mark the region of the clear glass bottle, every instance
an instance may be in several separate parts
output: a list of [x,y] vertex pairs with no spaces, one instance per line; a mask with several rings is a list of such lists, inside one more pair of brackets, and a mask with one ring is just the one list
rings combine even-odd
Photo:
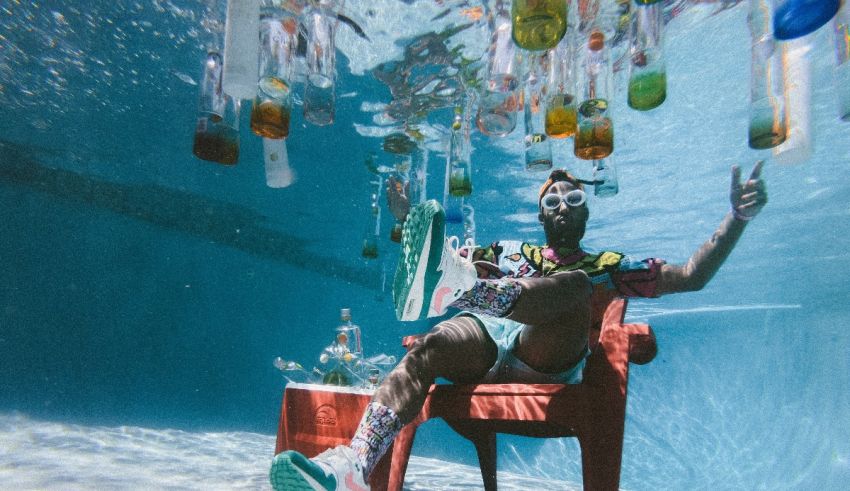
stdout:
[[[363,353],[360,327],[352,322],[351,308],[342,308],[340,312],[340,324],[336,330],[336,341],[341,348],[343,355],[343,361],[348,362],[362,359]],[[345,357],[346,352],[351,354],[353,358]]]
[[749,146],[754,149],[765,149],[774,147],[785,141],[787,135],[786,118],[786,110],[784,100],[784,86],[781,63],[781,50],[777,51],[770,24],[773,12],[773,0],[750,0],[748,22],[751,34],[751,93],[750,97]]
[[264,7],[260,24],[260,56],[258,90],[253,102],[250,121],[252,131],[259,136],[274,139],[285,138],[289,133],[291,110],[292,64],[297,48],[297,21],[293,16],[278,8]]
[[552,156],[551,143],[546,133],[546,77],[548,58],[546,54],[532,56],[529,61],[529,72],[524,84],[524,113],[525,135],[524,140],[526,169],[532,171],[546,170],[552,168]]
[[567,0],[512,0],[512,35],[517,46],[532,51],[543,51],[555,47],[565,34],[567,26]]
[[600,197],[610,197],[618,194],[619,188],[616,169],[610,157],[606,159],[594,160],[594,167],[593,175],[594,187],[594,195]]
[[471,153],[470,128],[469,117],[468,104],[465,102],[455,107],[454,119],[451,126],[450,145],[448,155],[449,164],[448,169],[449,174],[448,191],[451,196],[458,197],[469,196],[472,192]]
[[236,164],[239,156],[239,117],[240,101],[229,96],[222,89],[222,56],[217,51],[210,51],[205,59],[200,88],[200,97],[196,127],[194,136],[193,151],[194,155],[201,159],[228,165]]
[[383,186],[383,180],[380,175],[376,175],[374,180],[370,181],[369,185],[370,191],[370,217],[364,235],[361,253],[362,257],[369,259],[373,259],[377,258],[379,254],[378,245],[378,240],[380,236],[381,210],[380,203],[380,196]]
[[644,111],[653,109],[661,105],[666,98],[667,90],[667,82],[665,62],[663,47],[663,3],[654,2],[650,4],[638,5],[633,11],[630,33],[630,53],[628,95],[628,105],[634,109]]
[[850,121],[850,2],[844,2],[837,14],[833,20],[834,46],[835,50],[835,63],[834,74],[837,97],[839,116],[843,121]]
[[811,123],[812,78],[810,55],[812,46],[810,37],[801,37],[781,43],[782,72],[784,80],[784,95],[787,119],[786,124],[786,140],[773,148],[773,161],[779,164],[790,165],[803,163],[812,156],[812,136],[813,129]]
[[504,0],[497,0],[495,7],[488,20],[492,34],[487,56],[488,60],[487,70],[483,84],[476,118],[477,126],[482,133],[492,136],[504,136],[512,132],[516,126],[517,112],[520,96],[517,75],[517,60],[515,47],[511,32],[511,17]]
[[576,84],[574,68],[573,37],[567,34],[557,46],[548,52],[548,75],[546,83],[545,126],[545,134],[553,138],[566,138],[574,135],[576,130],[577,111],[576,106]]
[[303,101],[303,113],[306,120],[316,125],[327,125],[333,123],[335,107],[335,97],[334,93],[335,79],[335,32],[336,18],[331,9],[332,0],[321,0],[306,9],[303,15],[303,22],[307,30],[307,44],[306,55],[308,71]]
[[577,134],[574,143],[574,152],[577,157],[587,160],[598,160],[606,157],[612,153],[614,140],[613,122],[609,114],[609,103],[612,92],[612,77],[610,61],[604,34],[595,30],[590,34],[583,50],[579,94],[583,97],[578,109]]

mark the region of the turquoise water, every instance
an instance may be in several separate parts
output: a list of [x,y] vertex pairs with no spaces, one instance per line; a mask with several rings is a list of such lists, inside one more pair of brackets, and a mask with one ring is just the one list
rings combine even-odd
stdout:
[[[298,180],[287,189],[266,188],[260,139],[249,134],[247,114],[242,114],[241,161],[233,169],[199,161],[191,153],[202,51],[197,36],[202,2],[156,1],[6,3],[0,10],[0,197],[5,212],[0,224],[0,407],[3,428],[26,427],[41,449],[89,449],[72,488],[85,489],[104,485],[92,471],[108,456],[128,450],[102,428],[132,428],[137,451],[153,440],[167,443],[133,456],[153,470],[140,481],[115,481],[114,487],[165,487],[170,474],[186,475],[193,464],[163,468],[170,455],[185,457],[199,447],[237,445],[218,435],[232,431],[254,442],[244,454],[227,454],[227,464],[208,458],[211,488],[261,487],[271,451],[284,380],[271,363],[278,355],[313,367],[322,348],[330,343],[340,307],[350,307],[363,330],[366,352],[401,355],[400,337],[426,329],[429,323],[396,323],[388,291],[382,288],[382,269],[394,270],[396,246],[388,240],[390,217],[385,211],[378,261],[359,257],[360,240],[369,218],[366,154],[374,151],[383,165],[393,160],[381,151],[381,138],[395,128],[383,113],[394,92],[372,75],[380,62],[402,59],[404,45],[421,34],[470,21],[460,12],[481,3],[460,1],[346,2],[344,13],[365,29],[369,42],[341,24],[338,36],[337,122],[331,127],[310,127],[296,111],[287,148]],[[850,212],[850,125],[838,121],[831,69],[831,33],[821,29],[811,38],[813,158],[797,166],[777,166],[769,151],[752,151],[746,146],[749,55],[745,5],[717,12],[717,3],[693,7],[667,24],[668,100],[658,109],[644,114],[627,109],[623,90],[613,108],[620,193],[612,199],[590,199],[591,218],[584,245],[683,262],[714,230],[728,208],[729,167],[765,158],[770,201],[711,284],[701,292],[632,303],[631,317],[653,324],[661,351],[652,365],[633,367],[622,476],[624,489],[839,489],[850,480],[850,347],[848,295]],[[523,170],[521,128],[502,140],[473,134],[473,204],[480,243],[505,238],[543,241],[533,198],[544,175]],[[580,483],[577,445],[572,440],[500,439],[501,470]],[[450,109],[441,107],[423,125],[428,153],[428,196],[441,199]],[[436,422],[418,434],[415,455],[474,465],[474,451]],[[52,469],[9,459],[0,478],[35,490],[46,486],[30,477]],[[446,45],[481,55],[484,26],[479,22],[450,38]],[[0,457],[52,459],[11,437],[0,437]],[[567,143],[555,142],[555,162],[589,178],[590,164],[574,161]],[[177,487],[201,487],[182,480]]]

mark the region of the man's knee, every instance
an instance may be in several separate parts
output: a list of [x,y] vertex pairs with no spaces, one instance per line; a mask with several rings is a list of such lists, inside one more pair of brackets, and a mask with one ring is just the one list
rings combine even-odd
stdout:
[[551,276],[558,281],[559,287],[564,288],[564,296],[572,296],[579,300],[588,300],[592,293],[592,283],[587,273],[581,270],[575,270]]

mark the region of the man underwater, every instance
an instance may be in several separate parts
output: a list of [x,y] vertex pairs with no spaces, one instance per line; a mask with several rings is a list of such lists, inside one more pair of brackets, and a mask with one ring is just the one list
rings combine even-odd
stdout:
[[440,322],[417,340],[377,389],[350,444],[328,450],[310,460],[294,450],[276,455],[269,475],[275,490],[368,490],[367,478],[401,429],[420,412],[428,390],[438,376],[456,383],[580,383],[588,349],[588,328],[598,327],[607,304],[616,297],[657,297],[665,294],[700,290],[709,282],[733,249],[747,225],[768,202],[759,161],[743,184],[738,166],[733,166],[730,195],[731,209],[710,239],[700,246],[683,266],[652,258],[636,262],[617,252],[588,253],[580,247],[589,215],[582,183],[564,170],[554,170],[539,191],[538,211],[548,245],[538,246],[516,241],[499,241],[483,248],[467,245],[460,248],[456,237],[445,238],[444,212],[436,201],[428,201],[410,210],[404,189],[391,180],[388,190],[390,209],[404,224],[401,255],[393,286],[397,317],[404,321],[444,315],[449,306],[462,310],[455,316]]

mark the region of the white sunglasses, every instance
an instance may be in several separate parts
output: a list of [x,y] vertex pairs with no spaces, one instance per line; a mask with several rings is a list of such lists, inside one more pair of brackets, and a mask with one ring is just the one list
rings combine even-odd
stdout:
[[553,210],[559,207],[562,202],[572,208],[581,206],[586,202],[587,196],[585,192],[579,189],[574,189],[562,195],[553,193],[544,195],[541,201],[541,205],[544,209]]

